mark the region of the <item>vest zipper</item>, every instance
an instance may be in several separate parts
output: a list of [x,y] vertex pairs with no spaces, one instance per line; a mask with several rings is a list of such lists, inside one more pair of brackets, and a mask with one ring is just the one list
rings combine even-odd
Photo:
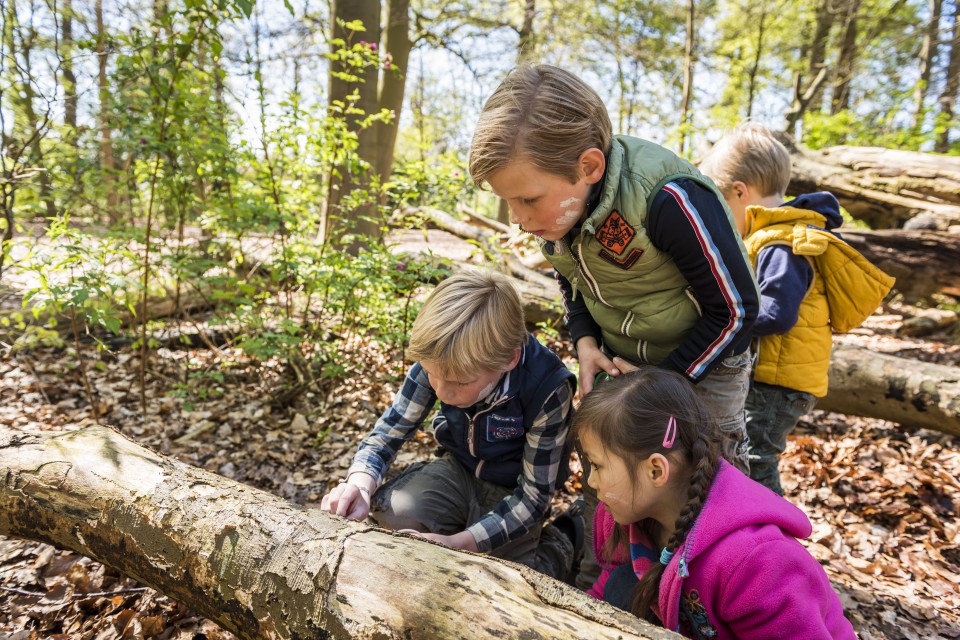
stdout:
[[613,308],[602,296],[599,290],[599,286],[587,267],[582,255],[582,240],[577,247],[577,252],[571,251],[571,253],[591,291],[598,300],[603,304],[609,307]]
[[[477,420],[483,415],[490,412],[499,405],[504,403],[508,398],[505,396],[487,408],[479,412],[469,421],[468,436],[468,450],[471,456],[477,458],[476,432]],[[479,474],[483,463],[482,459],[478,464],[475,473],[476,477],[480,478]]]

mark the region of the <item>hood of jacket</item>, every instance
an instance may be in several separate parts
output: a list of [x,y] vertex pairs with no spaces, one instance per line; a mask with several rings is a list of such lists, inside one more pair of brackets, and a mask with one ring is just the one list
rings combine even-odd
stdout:
[[777,526],[787,537],[806,538],[812,533],[812,525],[803,511],[772,491],[755,482],[724,460],[722,461],[701,512],[686,539],[665,568],[659,599],[664,626],[669,629],[677,628],[682,584],[687,572],[687,565],[722,541],[724,545],[724,555],[728,557],[746,556],[754,547],[755,539],[753,535],[737,535],[743,531],[752,531],[762,527]]
[[842,225],[843,221],[839,203],[835,197],[829,192],[818,192],[799,196],[775,208],[768,208],[757,206],[751,206],[746,208],[746,230],[745,237],[749,237],[754,231],[776,224],[802,222],[815,225],[827,230],[832,230]]

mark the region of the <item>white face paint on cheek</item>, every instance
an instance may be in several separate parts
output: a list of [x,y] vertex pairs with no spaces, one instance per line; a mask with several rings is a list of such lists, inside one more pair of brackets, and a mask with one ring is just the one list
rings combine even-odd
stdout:
[[559,203],[563,210],[562,215],[556,219],[555,224],[562,226],[570,225],[576,222],[579,218],[581,214],[581,210],[579,206],[581,199],[576,197],[571,197]]

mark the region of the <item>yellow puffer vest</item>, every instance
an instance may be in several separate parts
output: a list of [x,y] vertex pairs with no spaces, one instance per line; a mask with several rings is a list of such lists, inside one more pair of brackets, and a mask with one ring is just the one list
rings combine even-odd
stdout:
[[[646,220],[650,202],[666,183],[681,178],[693,179],[714,191],[725,208],[725,201],[711,180],[703,175],[691,164],[667,149],[648,141],[628,136],[615,136],[606,159],[607,165],[603,191],[597,205],[584,222],[580,235],[553,243],[540,242],[544,256],[572,285],[575,297],[581,294],[591,315],[600,327],[604,347],[634,363],[660,364],[675,348],[700,319],[700,310],[688,283],[668,254],[659,251],[650,241],[646,227]],[[732,228],[736,225],[727,209]],[[745,259],[747,251],[740,245]]]
[[832,344],[832,331],[845,332],[858,326],[875,311],[896,280],[878,269],[847,243],[823,228],[827,219],[817,212],[785,206],[777,208],[748,207],[746,213],[747,229],[744,240],[751,263],[755,269],[760,251],[765,247],[776,244],[790,246],[795,255],[805,256],[813,267],[814,281],[800,306],[797,324],[786,334],[759,337],[758,360],[754,373],[755,381],[803,391],[818,397],[826,396],[828,388],[828,374]]

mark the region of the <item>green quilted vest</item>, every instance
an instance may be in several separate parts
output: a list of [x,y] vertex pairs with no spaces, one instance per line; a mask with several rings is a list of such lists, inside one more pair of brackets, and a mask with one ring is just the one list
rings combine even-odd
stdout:
[[[574,297],[582,295],[591,315],[602,329],[602,340],[608,350],[632,362],[659,364],[677,347],[699,319],[700,311],[689,284],[677,268],[672,258],[651,245],[645,224],[650,203],[664,185],[676,179],[691,178],[717,193],[732,227],[737,228],[723,198],[710,179],[704,176],[691,164],[659,145],[630,136],[616,136],[606,157],[606,176],[599,202],[583,223],[580,234],[575,237],[568,236],[555,243],[541,242],[541,248],[548,261],[572,284]],[[746,252],[741,242],[741,251],[746,261]]]

